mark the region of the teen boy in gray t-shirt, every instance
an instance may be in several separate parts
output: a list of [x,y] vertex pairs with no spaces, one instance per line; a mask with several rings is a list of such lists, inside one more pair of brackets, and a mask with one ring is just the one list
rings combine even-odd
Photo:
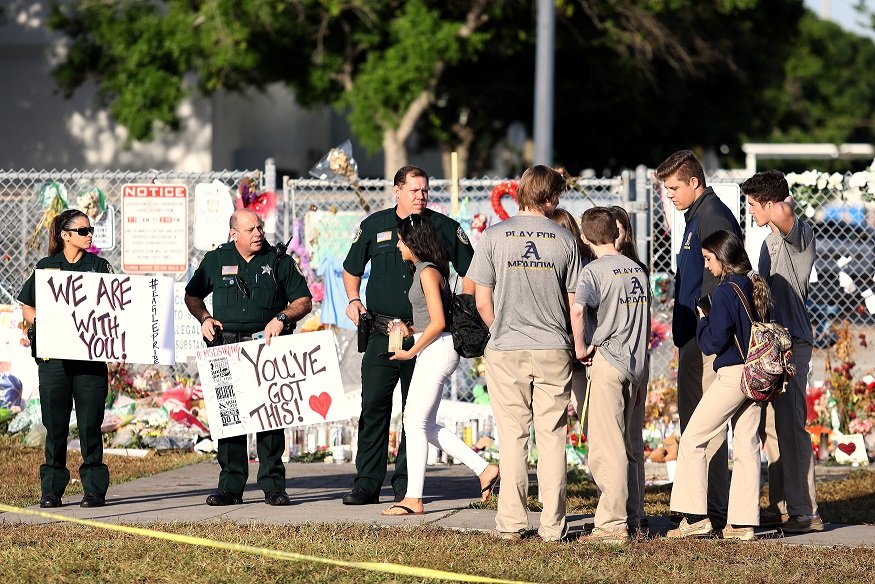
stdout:
[[584,430],[590,443],[589,466],[594,479],[601,492],[595,516],[595,528],[586,540],[623,543],[629,539],[627,530],[628,460],[634,460],[629,432],[639,385],[643,381],[647,349],[650,312],[650,295],[647,274],[635,261],[618,253],[614,245],[618,232],[613,215],[608,208],[594,207],[583,214],[582,231],[584,239],[593,249],[597,258],[583,268],[571,312],[576,358],[590,362],[592,384],[589,397]]
[[567,436],[567,408],[570,398],[572,360],[568,313],[579,274],[580,259],[574,236],[544,216],[557,207],[560,194],[565,190],[565,182],[558,171],[539,165],[526,170],[519,182],[520,215],[489,227],[482,235],[467,275],[475,284],[477,307],[492,335],[486,350],[486,381],[498,431],[502,490],[496,516],[496,531],[503,540],[518,540],[528,527],[526,502],[528,494],[528,438],[533,424],[538,448],[538,480],[543,505],[538,533],[545,542],[559,540],[567,536],[565,444]]
[[768,282],[773,298],[770,319],[788,328],[792,338],[793,362],[797,372],[788,384],[787,391],[764,408],[760,433],[769,463],[769,508],[761,512],[760,525],[769,526],[780,525],[784,532],[800,533],[824,530],[824,524],[817,511],[813,454],[808,433],[805,428],[807,413],[806,392],[812,350],[813,336],[805,301],[808,296],[809,277],[816,257],[816,245],[812,227],[797,217],[787,181],[781,171],[771,170],[757,173],[740,186],[747,197],[750,211],[758,226],[770,226],[771,232],[763,244],[759,261],[759,271]]

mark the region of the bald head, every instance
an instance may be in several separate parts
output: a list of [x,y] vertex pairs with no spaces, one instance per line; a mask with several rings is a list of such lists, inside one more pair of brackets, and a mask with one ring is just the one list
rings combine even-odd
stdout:
[[259,217],[255,212],[250,209],[242,208],[234,211],[231,216],[229,222],[229,228],[233,230],[237,228],[239,221],[242,216],[247,216],[257,222],[261,221]]
[[247,259],[253,256],[260,251],[264,241],[264,231],[262,219],[254,211],[247,209],[237,209],[232,215],[229,222],[230,232],[230,237],[241,256]]

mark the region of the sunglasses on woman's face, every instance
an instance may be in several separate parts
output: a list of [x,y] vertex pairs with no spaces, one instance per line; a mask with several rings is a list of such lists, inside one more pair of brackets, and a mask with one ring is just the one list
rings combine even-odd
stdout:
[[74,232],[83,237],[88,235],[92,235],[94,233],[94,229],[93,225],[88,227],[82,227],[67,229],[63,231]]

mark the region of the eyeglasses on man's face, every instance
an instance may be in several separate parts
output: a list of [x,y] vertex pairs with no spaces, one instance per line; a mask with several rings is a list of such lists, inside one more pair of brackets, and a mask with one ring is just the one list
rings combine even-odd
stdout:
[[94,228],[92,225],[87,227],[83,227],[64,229],[64,231],[70,232],[74,232],[81,236],[86,236],[94,234]]

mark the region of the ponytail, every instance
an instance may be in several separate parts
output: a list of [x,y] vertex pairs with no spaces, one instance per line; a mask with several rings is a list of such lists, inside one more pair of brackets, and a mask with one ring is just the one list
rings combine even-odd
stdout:
[[77,209],[67,209],[54,218],[48,230],[48,255],[52,256],[58,253],[64,249],[64,243],[61,235],[64,230],[69,228],[73,221],[80,216],[87,217],[83,212]]
[[757,271],[750,271],[748,276],[753,285],[753,294],[754,304],[760,319],[764,321],[767,319],[769,311],[772,305],[772,299],[769,286],[763,277]]

